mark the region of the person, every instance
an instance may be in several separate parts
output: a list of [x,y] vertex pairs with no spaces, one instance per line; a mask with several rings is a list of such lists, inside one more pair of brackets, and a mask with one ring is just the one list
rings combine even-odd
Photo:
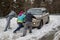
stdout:
[[21,27],[24,27],[23,24],[25,17],[26,16],[22,10],[18,15],[17,22],[19,26],[20,27],[16,27],[18,28],[12,32],[15,33],[16,33],[16,31],[20,30]]
[[10,21],[13,17],[17,17],[17,15],[15,11],[11,10],[11,12],[6,16],[7,22],[6,27],[4,31],[7,31],[7,29],[11,29],[10,25]]
[[35,18],[36,20],[36,17],[31,14],[31,12],[27,13],[26,14],[24,26],[24,29],[22,37],[23,36],[25,36],[27,32],[28,26],[29,28],[29,33],[32,33],[32,19]]

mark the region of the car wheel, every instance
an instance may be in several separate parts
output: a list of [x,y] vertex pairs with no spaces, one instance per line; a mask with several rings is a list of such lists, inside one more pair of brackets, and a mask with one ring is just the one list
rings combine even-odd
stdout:
[[48,21],[45,23],[48,24],[49,22],[49,18],[48,16]]
[[32,29],[33,29],[37,27],[32,27]]
[[40,29],[43,25],[43,20],[41,20],[40,22],[40,26],[39,24],[38,29]]

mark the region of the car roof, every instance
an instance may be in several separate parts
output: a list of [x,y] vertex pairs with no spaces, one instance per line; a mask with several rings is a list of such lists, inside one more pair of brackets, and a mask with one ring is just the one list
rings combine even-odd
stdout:
[[33,9],[37,9],[46,10],[46,8],[30,8],[29,10]]

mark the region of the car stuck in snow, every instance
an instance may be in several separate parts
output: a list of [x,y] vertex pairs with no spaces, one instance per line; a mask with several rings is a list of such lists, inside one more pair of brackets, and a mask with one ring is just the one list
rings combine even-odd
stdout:
[[28,9],[27,12],[31,12],[31,14],[32,14],[38,19],[33,19],[32,21],[32,25],[33,27],[37,27],[39,30],[41,27],[42,26],[45,24],[48,24],[49,22],[49,13],[46,8],[30,8],[32,9]]

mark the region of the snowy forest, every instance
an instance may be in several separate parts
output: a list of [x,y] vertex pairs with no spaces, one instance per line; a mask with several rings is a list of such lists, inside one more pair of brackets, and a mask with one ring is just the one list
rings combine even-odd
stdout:
[[54,13],[52,14],[60,13],[60,0],[31,0],[33,1],[29,0],[0,0],[0,16],[5,16],[9,13],[11,9],[15,11],[16,11],[17,15],[22,8],[25,12],[26,8],[27,8],[30,9],[28,8],[38,7],[36,8],[41,7],[46,7],[51,14]]

